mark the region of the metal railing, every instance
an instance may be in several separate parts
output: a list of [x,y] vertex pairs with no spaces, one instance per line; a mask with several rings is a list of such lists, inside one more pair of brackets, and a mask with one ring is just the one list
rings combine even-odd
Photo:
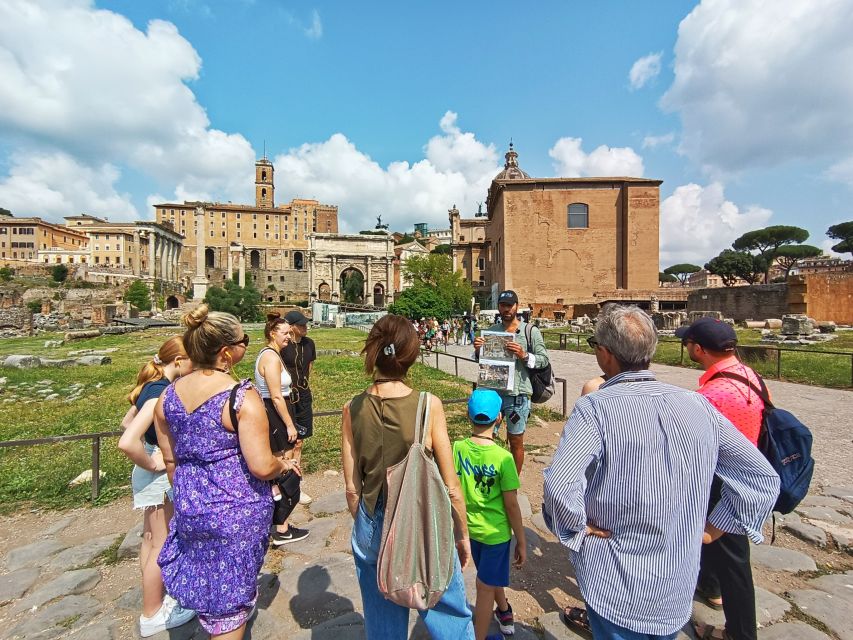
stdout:
[[[782,380],[782,352],[823,356],[842,356],[850,359],[851,374],[849,387],[853,387],[853,352],[847,351],[834,351],[796,348],[771,345],[740,345],[737,349],[739,357],[748,361],[756,359],[749,357],[745,358],[746,352],[751,351],[753,354],[760,351],[775,352],[775,356],[770,357],[764,356],[758,359],[765,361],[775,360],[775,379]],[[559,350],[569,350],[569,342],[576,342],[576,350],[581,350],[581,340],[591,336],[589,333],[562,333],[544,333],[545,337],[557,335],[558,339]],[[679,365],[684,366],[685,352],[684,346],[679,339],[659,339],[658,344],[680,344]]]
[[[421,364],[427,365],[425,361],[427,354],[435,354],[435,368],[440,370],[439,363],[439,355],[454,358],[454,373],[459,378],[459,360],[468,362],[477,363],[477,360],[471,358],[433,349],[429,350],[421,348],[420,355]],[[563,378],[555,377],[555,382],[561,386],[561,414],[565,419],[568,415],[568,401],[566,380]]]

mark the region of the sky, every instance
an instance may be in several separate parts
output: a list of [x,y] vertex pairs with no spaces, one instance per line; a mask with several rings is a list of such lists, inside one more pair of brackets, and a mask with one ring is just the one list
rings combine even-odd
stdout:
[[512,139],[522,168],[533,177],[631,176],[661,179],[661,268],[684,261],[702,265],[746,231],[777,223],[808,228],[810,243],[828,250],[827,227],[853,218],[853,0],[549,1],[535,3],[434,1],[429,3],[251,0],[0,0],[0,208],[62,222],[62,216],[87,213],[115,220],[153,219],[152,203],[198,200],[254,202],[254,161],[265,153],[275,166],[277,204],[299,196],[338,205],[341,232],[373,228],[378,214],[395,230],[410,230],[416,221],[446,229],[448,209],[455,203],[465,217],[475,214]]

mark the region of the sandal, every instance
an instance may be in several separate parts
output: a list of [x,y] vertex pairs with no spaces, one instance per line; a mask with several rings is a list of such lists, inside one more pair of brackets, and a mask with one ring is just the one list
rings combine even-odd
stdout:
[[560,618],[566,626],[572,629],[579,629],[591,633],[591,628],[589,622],[587,611],[585,609],[578,607],[568,607],[560,613]]
[[712,625],[701,623],[694,624],[694,629],[696,636],[699,640],[728,640],[730,639],[724,627],[716,627]]
[[721,611],[723,608],[722,598],[718,595],[712,595],[700,587],[696,586],[695,593],[699,597],[704,604],[717,611]]

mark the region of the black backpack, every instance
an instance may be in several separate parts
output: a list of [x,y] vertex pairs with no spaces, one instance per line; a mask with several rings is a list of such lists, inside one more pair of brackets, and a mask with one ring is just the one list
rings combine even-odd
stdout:
[[[538,404],[546,402],[554,395],[556,382],[550,362],[545,367],[539,368],[529,368],[528,371],[532,387],[531,401]],[[529,323],[525,323],[525,337],[527,342],[528,350],[530,352],[533,343],[532,336],[532,327]]]
[[780,477],[780,492],[773,510],[786,515],[794,510],[808,492],[814,469],[814,461],[811,455],[812,439],[811,431],[789,412],[775,407],[770,400],[768,390],[763,380],[759,375],[760,389],[746,377],[730,372],[722,371],[713,375],[710,379],[722,377],[735,380],[750,387],[762,400],[764,404],[763,417],[758,440],[758,448],[763,454]]

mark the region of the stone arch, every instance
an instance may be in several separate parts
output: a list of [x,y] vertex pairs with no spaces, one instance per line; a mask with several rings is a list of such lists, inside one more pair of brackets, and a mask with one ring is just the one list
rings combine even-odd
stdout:
[[385,295],[384,286],[380,283],[376,283],[373,288],[373,305],[379,307],[384,306],[385,300]]
[[293,263],[294,269],[299,270],[304,270],[304,254],[300,251],[293,251]]
[[[345,283],[350,276],[355,276],[360,277],[362,284],[360,293],[358,295],[358,302],[363,302],[365,295],[364,287],[365,283],[365,275],[363,271],[357,267],[350,265],[341,271],[338,282],[338,291],[340,292],[341,300],[346,301]],[[354,302],[352,299],[350,302]]]
[[261,265],[260,264],[261,260],[260,251],[256,249],[250,250],[250,268],[255,269],[259,269]]
[[175,309],[179,307],[180,303],[177,297],[173,295],[167,297],[165,302],[166,306],[166,309]]
[[319,300],[324,301],[331,301],[331,289],[329,285],[325,281],[319,285],[318,290],[318,296]]
[[215,268],[215,253],[213,248],[209,247],[205,249],[205,268]]

